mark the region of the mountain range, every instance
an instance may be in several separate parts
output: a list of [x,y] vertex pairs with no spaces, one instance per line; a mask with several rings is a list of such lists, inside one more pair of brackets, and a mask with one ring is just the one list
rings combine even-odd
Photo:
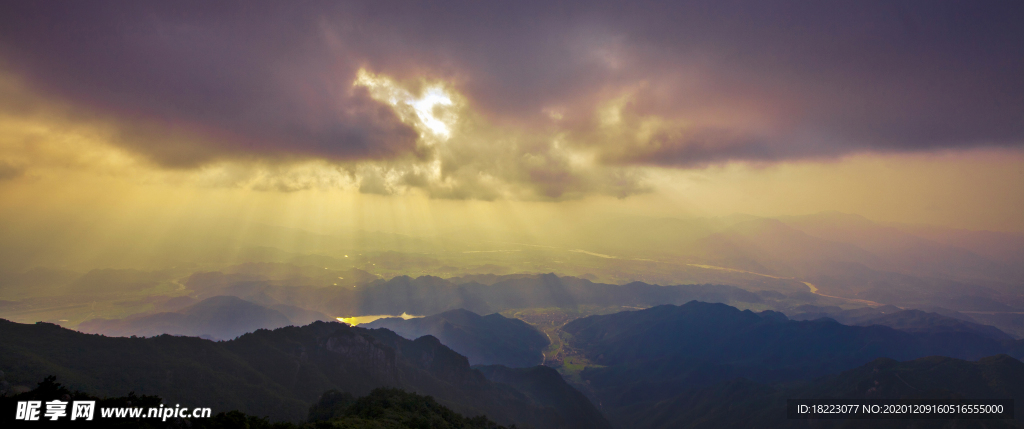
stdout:
[[427,335],[433,336],[455,351],[467,357],[471,365],[489,365],[494,364],[512,367],[532,367],[544,361],[542,350],[550,344],[547,336],[522,320],[508,318],[496,313],[484,316],[462,309],[456,309],[430,316],[412,319],[392,318],[383,318],[362,326],[366,328],[386,328],[408,339],[414,339]]
[[905,332],[885,326],[847,326],[830,319],[794,321],[777,312],[754,313],[719,304],[691,302],[681,306],[667,305],[641,310],[585,317],[566,324],[562,329],[568,336],[568,346],[593,363],[580,373],[582,380],[590,387],[614,423],[627,426],[679,392],[699,386],[710,386],[740,378],[767,384],[809,380],[857,367],[879,358],[910,360],[930,356],[941,356],[972,360],[1000,354],[1009,354],[1017,358],[1024,356],[1024,340],[997,340],[969,332]]
[[461,308],[481,315],[516,308],[575,307],[581,305],[602,306],[649,306],[663,304],[680,304],[693,300],[717,302],[763,302],[763,296],[736,287],[721,285],[683,285],[661,286],[637,282],[621,285],[598,283],[575,277],[562,277],[552,274],[502,276],[494,283],[486,284],[460,278],[444,279],[430,276],[412,277],[400,276],[385,280],[381,279],[355,287],[281,287],[264,280],[256,280],[241,275],[212,272],[192,274],[185,283],[188,288],[196,291],[200,297],[230,295],[257,302],[270,300],[339,316],[411,314],[416,315],[430,315]]
[[[229,341],[215,342],[197,338],[163,335],[151,338],[114,338],[76,332],[46,323],[27,325],[0,320],[0,365],[10,385],[28,385],[53,374],[70,387],[103,396],[122,396],[125,391],[162,396],[166,401],[267,416],[277,420],[300,420],[323,392],[333,389],[361,396],[378,387],[396,387],[433,397],[440,403],[468,416],[484,415],[502,424],[518,423],[539,428],[581,428],[566,417],[578,414],[580,408],[560,409],[538,401],[508,385],[489,381],[482,373],[471,368],[467,359],[441,344],[435,337],[425,336],[412,342],[384,329],[369,330],[334,322],[316,322],[303,327],[286,327],[273,330],[258,330]],[[560,378],[544,380],[555,385],[543,388],[556,393],[574,391]],[[552,404],[573,404],[579,395]],[[599,422],[603,417],[598,414],[589,418]]]
[[1014,337],[993,326],[976,323],[967,315],[950,311],[944,311],[946,315],[914,309],[901,309],[895,306],[871,307],[843,310],[838,307],[822,307],[806,305],[798,307],[796,311],[803,311],[792,316],[792,320],[811,320],[826,317],[847,325],[865,326],[878,325],[886,326],[906,332],[917,333],[959,332],[972,333],[996,340],[1013,340]]
[[274,305],[272,309],[232,296],[214,296],[174,312],[164,312],[140,315],[119,319],[96,319],[82,322],[77,329],[87,333],[98,333],[110,336],[140,336],[147,337],[165,334],[184,336],[191,336],[219,340],[231,339],[258,329],[274,329],[291,325],[302,326],[318,320],[328,320],[328,317],[320,313],[282,304]]

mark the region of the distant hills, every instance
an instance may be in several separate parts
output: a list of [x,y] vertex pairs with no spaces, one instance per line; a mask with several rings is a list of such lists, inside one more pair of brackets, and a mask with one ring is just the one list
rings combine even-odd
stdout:
[[803,310],[809,310],[792,316],[793,320],[810,320],[826,317],[833,319],[843,324],[861,326],[882,325],[906,332],[917,333],[972,333],[984,337],[996,340],[1013,340],[1014,337],[992,326],[975,323],[964,319],[966,315],[956,314],[960,318],[943,315],[938,313],[912,309],[905,310],[890,306],[875,308],[868,307],[850,310],[842,310],[837,308],[825,308],[810,306],[804,306]]
[[[618,427],[657,428],[680,427],[808,427],[808,423],[778,421],[779,401],[794,395],[858,395],[873,390],[888,395],[1021,396],[1006,383],[1020,383],[1016,358],[1024,356],[1024,235],[880,223],[839,212],[806,216],[681,219],[632,216],[581,219],[535,236],[487,236],[466,230],[421,237],[362,231],[342,237],[263,225],[246,232],[228,224],[202,230],[181,226],[156,248],[149,239],[127,246],[110,235],[76,238],[56,254],[7,245],[0,280],[0,316],[20,321],[45,320],[91,333],[152,338],[113,338],[70,332],[49,324],[21,325],[0,322],[0,371],[19,389],[53,373],[71,385],[104,395],[123,395],[127,389],[284,419],[300,419],[325,390],[335,389],[358,396],[386,386],[434,396],[438,404],[468,416],[484,414],[498,423],[540,428],[605,427],[600,410]],[[383,319],[362,328],[315,321],[342,317],[406,313],[426,317],[406,321]],[[76,249],[99,239],[121,245],[96,258]],[[545,334],[498,313],[524,318],[544,329]],[[561,372],[538,366],[544,353]],[[229,340],[217,342],[161,334]]]
[[110,336],[154,336],[164,334],[184,336],[193,336],[219,340],[230,339],[258,329],[274,329],[291,325],[305,325],[317,320],[328,320],[325,315],[292,306],[277,304],[272,309],[232,296],[215,296],[177,311],[135,316],[116,320],[96,319],[81,323],[78,328],[81,332],[98,333]]
[[[810,215],[769,218],[739,215],[716,218],[656,218],[640,216],[598,216],[580,219],[532,236],[489,234],[487,241],[471,231],[457,228],[432,236],[410,236],[355,230],[332,235],[261,224],[242,231],[226,220],[217,226],[179,225],[158,245],[133,235],[117,241],[112,231],[97,239],[116,244],[101,255],[82,249],[87,238],[73,234],[56,234],[57,238],[76,237],[74,243],[35,249],[6,247],[0,274],[0,317],[23,322],[47,321],[73,327],[85,320],[181,309],[167,303],[187,297],[199,300],[229,294],[269,308],[281,304],[317,311],[331,317],[409,313],[423,316],[461,308],[483,315],[515,308],[594,306],[644,307],[698,300],[785,311],[802,304],[825,306],[888,305],[926,310],[939,307],[972,314],[973,322],[995,326],[1016,338],[1024,337],[1024,234],[965,230],[877,222],[852,214],[827,212]],[[643,289],[621,287],[635,281],[648,285],[692,285],[657,296]],[[547,272],[561,280],[543,278]]]
[[487,314],[514,308],[575,307],[581,305],[600,306],[628,306],[645,307],[663,304],[680,304],[693,300],[717,302],[740,302],[757,303],[765,301],[761,295],[737,287],[720,285],[686,285],[660,286],[637,282],[621,285],[597,283],[576,277],[562,277],[552,274],[504,276],[489,284],[459,278],[449,279],[427,276],[415,278],[401,276],[386,280],[378,280],[356,287],[279,287],[268,281],[254,280],[241,275],[213,272],[192,274],[185,284],[201,296],[232,295],[255,302],[270,300],[341,316],[395,314],[430,315],[461,308],[479,314]]
[[522,320],[507,318],[497,313],[484,316],[462,309],[457,309],[426,317],[405,320],[400,318],[390,318],[380,319],[362,326],[366,328],[386,328],[408,339],[415,339],[425,335],[431,335],[439,339],[442,343],[468,358],[471,365],[486,365],[495,364],[513,367],[532,367],[543,362],[542,350],[551,343],[544,334]]
[[589,367],[581,373],[581,378],[592,387],[613,421],[622,424],[642,417],[654,407],[685,389],[722,383],[739,377],[762,383],[774,383],[798,380],[807,380],[856,367],[881,357],[899,360],[909,360],[934,355],[973,360],[1003,353],[1024,356],[1024,340],[997,340],[969,332],[944,332],[910,333],[883,326],[847,326],[828,319],[809,321],[793,321],[776,312],[754,313],[719,304],[691,302],[681,306],[665,305],[643,310],[582,318],[567,324],[561,329],[569,335],[569,345],[598,366]]
[[[738,306],[776,309],[802,319],[837,316],[840,311],[878,315],[900,309],[894,306],[865,307],[859,310],[844,310],[834,304],[841,304],[848,308],[851,301],[809,292],[807,285],[801,283],[798,289],[769,282],[763,285],[769,288],[779,286],[780,290],[766,289],[752,292],[735,286],[702,284],[661,286],[638,282],[619,285],[596,282],[587,279],[549,274],[479,275],[446,279],[429,276],[413,277],[401,276],[387,280],[377,279],[357,285],[335,286],[286,286],[266,276],[251,274],[257,272],[287,272],[288,267],[265,265],[235,269],[247,273],[197,272],[182,282],[200,298],[224,295],[235,296],[282,312],[291,319],[296,318],[285,309],[296,307],[316,312],[309,320],[322,314],[328,317],[393,314],[431,315],[457,309],[465,309],[477,314],[489,314],[511,309],[534,308],[560,308],[577,309],[582,306],[613,309],[642,308],[666,304],[680,305],[693,300],[724,303]],[[1024,314],[1006,313],[986,313],[957,316],[979,326],[960,324],[955,328],[947,322],[947,329],[985,331],[993,338],[1006,339],[999,332],[979,325],[995,325],[1011,336],[1024,337]],[[306,269],[311,276],[323,272],[329,277],[345,277],[368,278],[365,273],[355,270],[345,273],[339,271]],[[964,299],[969,308],[989,308],[988,298],[976,297],[974,305]],[[860,323],[844,319],[838,320],[847,324]],[[904,330],[911,329],[910,325],[901,325]],[[957,313],[947,309],[944,314]]]
[[930,355],[940,355],[970,359],[975,359],[1004,352],[1013,341],[999,341],[974,335],[952,332],[941,335],[913,334],[882,326],[846,326],[830,320],[802,321],[783,320],[778,313],[757,314],[721,304],[712,304],[694,301],[681,306],[668,305],[601,316],[591,316],[568,323],[562,329],[573,336],[571,344],[593,356],[596,363],[611,365],[664,357],[679,357],[714,360],[718,362],[744,362],[750,359],[774,363],[776,368],[799,367],[805,372],[811,366],[849,365],[842,360],[850,360],[858,365],[875,358],[885,356],[903,360]]
[[[465,226],[434,236],[409,236],[379,232],[353,230],[331,235],[269,225],[252,225],[244,229],[225,219],[208,225],[176,225],[158,245],[140,238],[135,230],[111,231],[92,237],[61,233],[45,246],[33,249],[5,246],[0,278],[0,300],[11,301],[42,295],[82,294],[105,299],[122,299],[121,294],[146,290],[149,295],[180,295],[179,280],[200,299],[218,295],[233,295],[266,305],[243,294],[201,288],[229,283],[301,289],[301,295],[333,294],[328,289],[358,286],[403,275],[466,279],[489,274],[550,273],[618,284],[640,281],[650,284],[725,284],[756,292],[762,289],[790,294],[803,288],[803,280],[815,285],[825,295],[850,299],[861,299],[908,308],[946,307],[959,311],[1024,312],[1024,300],[1018,289],[1024,282],[1024,235],[1017,233],[974,231],[876,222],[857,215],[829,212],[808,215],[771,218],[739,215],[717,218],[656,218],[640,216],[597,216],[584,220],[576,219],[530,237],[492,230],[486,241]],[[451,308],[433,308],[415,314],[433,314],[455,308],[466,308],[482,314],[501,310],[473,307],[469,301]],[[98,256],[88,250],[89,238],[118,244]],[[331,316],[353,316],[348,311],[361,309],[361,301],[334,314],[324,308],[313,308]],[[17,242],[36,243],[27,230]],[[59,314],[56,319],[79,321],[74,315]],[[3,312],[0,316],[13,317],[24,313]],[[56,270],[51,267],[74,267],[74,271]],[[220,280],[204,273],[224,274]],[[283,301],[304,308],[310,305]],[[326,289],[313,293],[307,288]]]
[[[309,407],[325,391],[334,389],[362,396],[379,387],[396,387],[433,397],[440,403],[466,416],[484,415],[501,424],[517,423],[540,428],[579,428],[564,417],[580,411],[558,409],[559,404],[573,404],[573,397],[547,405],[508,385],[492,382],[470,367],[467,359],[441,344],[435,337],[425,336],[411,342],[385,329],[368,330],[334,322],[316,322],[308,326],[260,330],[230,341],[216,342],[195,338],[163,335],[151,338],[114,338],[80,333],[44,323],[29,325],[0,320],[0,367],[10,385],[31,385],[48,375],[55,375],[70,387],[103,396],[123,395],[126,391],[160,396],[169,402],[211,407],[215,410],[240,410],[246,413],[294,421],[304,418]],[[552,391],[573,392],[564,384]]]

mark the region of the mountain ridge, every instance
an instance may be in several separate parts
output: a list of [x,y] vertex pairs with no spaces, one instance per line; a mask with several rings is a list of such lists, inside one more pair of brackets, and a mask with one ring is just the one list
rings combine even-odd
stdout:
[[496,313],[482,316],[465,309],[456,309],[421,318],[406,319],[398,318],[383,318],[364,325],[365,328],[386,328],[408,339],[414,339],[426,335],[434,336],[447,346],[467,357],[472,365],[500,364],[512,367],[522,367],[533,366],[543,361],[542,351],[550,342],[546,336],[535,328],[521,320],[508,318]]
[[465,415],[482,415],[504,424],[516,422],[542,428],[568,428],[557,410],[537,403],[511,386],[491,382],[469,366],[468,361],[430,336],[412,342],[384,329],[368,330],[336,322],[318,322],[302,327],[289,326],[273,330],[258,330],[229,341],[214,342],[197,338],[165,335],[149,338],[117,338],[77,332],[46,323],[27,325],[0,320],[0,367],[12,385],[33,383],[48,375],[55,375],[72,388],[112,397],[130,391],[161,396],[168,401],[243,412],[294,421],[304,417],[310,404],[330,388],[363,395],[378,387],[401,387],[420,394],[432,395],[441,403]]

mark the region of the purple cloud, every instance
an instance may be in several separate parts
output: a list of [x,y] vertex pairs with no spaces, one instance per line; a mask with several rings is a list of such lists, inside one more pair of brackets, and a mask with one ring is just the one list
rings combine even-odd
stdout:
[[[285,158],[314,157],[335,160],[389,159],[416,153],[418,135],[389,108],[351,85],[361,66],[402,80],[428,76],[449,81],[490,121],[527,127],[551,127],[545,108],[564,110],[563,126],[577,147],[593,148],[604,163],[689,166],[733,160],[770,160],[839,155],[856,151],[913,151],[998,145],[1019,147],[1024,141],[1024,3],[1001,1],[953,2],[858,1],[811,3],[801,1],[585,2],[265,2],[5,2],[0,8],[0,52],[5,68],[27,79],[38,90],[126,120],[157,124],[155,129],[182,129],[204,137],[200,142],[141,137],[159,132],[148,129],[123,144],[169,166],[190,166],[225,157]],[[611,97],[629,89],[633,95],[621,112],[638,126],[643,118],[656,116],[676,125],[645,136],[613,141],[603,136],[593,112]]]

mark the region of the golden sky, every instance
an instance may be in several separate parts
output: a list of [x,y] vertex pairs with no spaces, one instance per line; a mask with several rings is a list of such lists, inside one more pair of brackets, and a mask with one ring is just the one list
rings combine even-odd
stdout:
[[[0,212],[6,219],[41,225],[64,218],[83,217],[98,223],[154,223],[222,217],[330,232],[351,227],[418,234],[430,234],[469,224],[530,229],[532,224],[548,225],[597,214],[663,217],[716,217],[740,213],[761,216],[800,215],[832,210],[863,215],[875,221],[930,224],[960,228],[1024,232],[1024,191],[1024,153],[1016,149],[982,148],[914,153],[861,153],[832,158],[761,162],[735,161],[695,168],[630,167],[636,190],[627,196],[602,194],[596,187],[550,198],[509,177],[496,177],[486,194],[468,194],[454,199],[435,169],[437,159],[335,163],[311,158],[293,161],[225,160],[194,168],[166,168],[115,144],[118,123],[78,115],[35,99],[41,105],[30,114],[5,114],[0,121],[0,155],[7,175],[0,182]],[[447,127],[444,117],[409,112],[404,119],[434,145],[460,144],[458,127],[446,128],[448,141],[440,138],[427,121]],[[409,186],[394,178],[411,171],[422,172],[437,188]],[[573,174],[587,175],[608,168],[584,158]],[[501,151],[485,141],[478,146],[452,150]],[[567,147],[565,156],[587,158]],[[493,128],[470,132],[493,133]],[[4,90],[13,91],[9,80]]]
[[[809,23],[786,30],[754,20],[739,22],[744,31],[723,32],[686,10],[633,10],[575,15],[556,9],[537,14],[535,25],[521,28],[488,14],[483,4],[460,12],[402,11],[380,15],[369,6],[311,5],[281,19],[270,2],[247,11],[215,10],[198,19],[160,9],[97,7],[80,20],[70,12],[20,4],[16,21],[0,21],[0,139],[0,215],[10,230],[40,230],[68,222],[100,230],[108,225],[131,224],[154,235],[170,224],[218,219],[289,226],[327,233],[354,228],[432,235],[469,225],[537,234],[587,216],[717,217],[739,213],[761,216],[801,215],[831,210],[859,214],[873,220],[1024,233],[1024,168],[1021,60],[1004,60],[1021,50],[1011,13],[987,6],[976,12],[993,18],[988,31],[923,10],[908,11],[914,30],[882,8],[854,18],[799,10],[781,20]],[[970,51],[968,65],[951,39],[991,44],[992,52]],[[693,26],[677,26],[669,17],[692,15]],[[153,22],[127,27],[122,14]],[[467,23],[483,15],[498,20],[485,26]],[[39,25],[43,18],[77,28]],[[258,31],[269,19],[278,33]],[[872,21],[874,32],[863,31],[860,19]],[[420,15],[437,12],[434,22]]]

